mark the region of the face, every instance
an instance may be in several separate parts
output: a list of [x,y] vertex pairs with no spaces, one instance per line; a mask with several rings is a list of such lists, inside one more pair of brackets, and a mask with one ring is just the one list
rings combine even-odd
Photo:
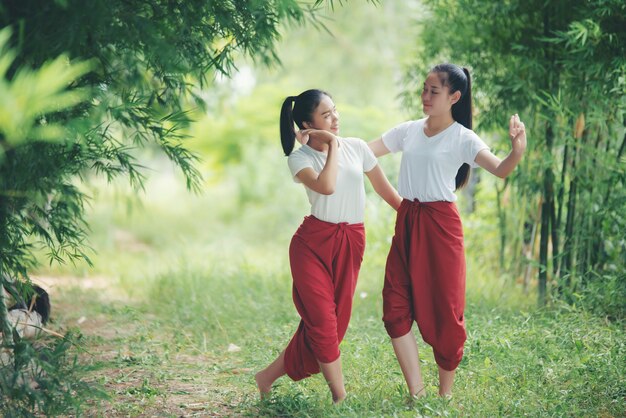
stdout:
[[451,106],[460,99],[460,92],[458,91],[450,95],[448,86],[443,85],[440,79],[440,75],[436,73],[429,73],[425,81],[421,96],[423,107],[423,112],[429,116],[437,116],[444,115],[451,112]]
[[325,130],[337,134],[339,131],[339,116],[334,103],[330,97],[324,95],[323,98],[311,116],[311,121],[302,123],[305,128],[312,129]]

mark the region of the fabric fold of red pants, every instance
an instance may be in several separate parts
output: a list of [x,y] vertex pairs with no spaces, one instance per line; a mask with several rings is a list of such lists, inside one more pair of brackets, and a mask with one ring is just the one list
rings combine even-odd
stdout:
[[293,279],[293,300],[301,319],[298,329],[285,350],[285,369],[288,376],[297,381],[320,372],[319,362],[331,363],[340,357],[339,346],[347,330],[352,308],[352,301],[365,246],[365,232],[363,223],[352,224],[344,223],[335,224],[320,220],[311,215],[306,217],[292,239],[289,250],[291,270]]
[[408,334],[415,320],[425,342],[432,346],[437,364],[446,370],[455,370],[463,357],[463,347],[466,337],[464,316],[465,298],[465,279],[466,271],[462,225],[456,206],[453,202],[428,202],[410,201],[405,199],[398,210],[395,233],[387,260],[383,293],[383,320],[390,338],[397,338]]

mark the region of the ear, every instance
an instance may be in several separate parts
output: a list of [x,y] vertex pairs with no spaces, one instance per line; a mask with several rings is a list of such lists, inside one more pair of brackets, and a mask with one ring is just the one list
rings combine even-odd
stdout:
[[304,128],[309,129],[311,128],[311,126],[308,122],[304,121],[302,124]]
[[461,96],[461,92],[458,90],[455,92],[450,96],[451,100],[451,104],[453,105],[457,103],[460,100]]

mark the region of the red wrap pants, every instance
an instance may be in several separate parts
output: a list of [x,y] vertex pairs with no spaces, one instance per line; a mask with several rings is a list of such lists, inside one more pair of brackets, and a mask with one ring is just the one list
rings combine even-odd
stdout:
[[398,211],[394,235],[386,266],[383,294],[383,320],[390,338],[397,338],[408,334],[415,320],[425,342],[432,346],[437,364],[445,370],[454,370],[461,361],[466,337],[464,318],[465,296],[465,262],[462,224],[455,204],[451,202],[427,202],[411,201],[404,199]]
[[300,380],[320,371],[318,362],[329,363],[339,358],[339,345],[346,333],[351,313],[352,301],[365,246],[364,224],[330,223],[322,221],[312,216],[307,216],[292,239],[289,251],[293,283],[293,299],[298,312],[302,319],[296,332],[285,351],[285,369],[288,376],[294,380]]

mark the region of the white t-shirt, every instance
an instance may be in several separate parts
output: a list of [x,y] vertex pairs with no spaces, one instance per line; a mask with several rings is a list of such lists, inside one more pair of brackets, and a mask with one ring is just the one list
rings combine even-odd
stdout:
[[392,152],[403,151],[399,176],[398,192],[404,198],[411,200],[417,199],[421,202],[444,201],[454,202],[458,199],[455,194],[455,177],[462,164],[467,163],[472,167],[478,167],[474,160],[479,152],[489,148],[473,131],[456,122],[441,132],[431,137],[425,135],[424,130],[425,118],[415,121],[404,122],[383,134],[382,139],[386,147]]
[[[365,196],[363,173],[371,171],[377,164],[377,159],[364,141],[357,138],[339,138],[338,157],[338,172],[334,194],[324,195],[305,187],[311,206],[311,214],[321,220],[333,223],[360,223],[364,221]],[[316,150],[305,144],[296,151],[291,153],[288,158],[288,164],[293,177],[297,184],[301,182],[295,175],[305,168],[310,167],[319,174],[324,167],[328,156],[324,153]]]

